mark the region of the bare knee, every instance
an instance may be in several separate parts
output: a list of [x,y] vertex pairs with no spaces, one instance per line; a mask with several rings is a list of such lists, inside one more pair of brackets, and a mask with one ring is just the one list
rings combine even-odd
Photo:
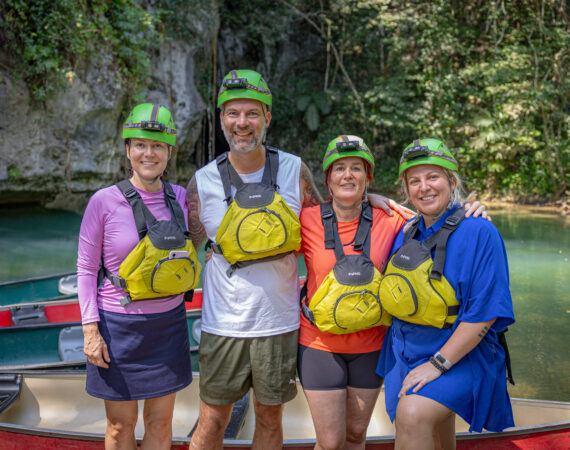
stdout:
[[257,411],[255,419],[256,421],[256,426],[268,432],[279,432],[282,427],[282,408],[277,408],[274,410],[268,408],[264,408],[263,411]]
[[200,414],[198,424],[198,428],[203,432],[209,435],[219,435],[223,434],[229,422],[230,417],[218,415],[204,414]]
[[119,416],[115,417],[107,417],[107,435],[115,440],[121,440],[126,437],[133,436],[134,434],[136,423],[136,418],[126,417],[122,417]]
[[317,444],[314,449],[323,450],[343,450],[345,447],[345,437],[344,433],[339,433],[338,430],[332,430],[324,436],[318,436],[317,440]]
[[172,430],[172,420],[171,416],[165,416],[149,415],[144,417],[145,430],[145,434],[150,434],[150,435],[167,439],[171,436]]
[[229,422],[232,408],[232,404],[224,405],[216,405],[208,404],[202,401],[200,407],[200,411],[197,428],[192,438],[192,445],[196,448],[217,448],[217,444],[221,444],[225,430]]
[[366,438],[366,434],[368,426],[368,423],[347,423],[346,438],[346,442],[353,444],[360,444],[364,442]]
[[402,401],[398,406],[395,422],[397,429],[402,432],[407,434],[413,430],[417,430],[418,426],[425,425],[425,417],[420,407],[413,402],[409,402],[405,404]]

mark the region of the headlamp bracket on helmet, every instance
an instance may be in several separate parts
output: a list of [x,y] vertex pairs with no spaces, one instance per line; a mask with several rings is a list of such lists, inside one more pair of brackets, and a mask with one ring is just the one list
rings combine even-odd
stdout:
[[337,142],[336,145],[336,150],[339,152],[352,151],[361,149],[360,144],[359,142],[354,140],[355,141],[345,141]]
[[165,124],[163,123],[158,122],[154,121],[141,121],[140,125],[141,129],[149,131],[160,132],[164,132],[166,128]]
[[406,150],[403,154],[402,159],[406,161],[410,161],[418,158],[427,157],[430,153],[430,149],[426,146],[415,146]]
[[230,78],[223,80],[222,85],[228,89],[242,89],[246,88],[248,83],[246,78]]

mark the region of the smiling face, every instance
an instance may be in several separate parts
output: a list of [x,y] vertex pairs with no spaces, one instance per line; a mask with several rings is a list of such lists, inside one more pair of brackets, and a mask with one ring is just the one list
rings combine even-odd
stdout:
[[450,181],[444,169],[439,166],[427,164],[412,167],[406,170],[404,177],[404,181],[407,187],[408,197],[413,206],[421,213],[427,226],[432,226],[446,209],[449,203],[452,189],[455,189],[454,181]]
[[229,100],[224,103],[220,116],[222,129],[231,150],[241,153],[248,153],[261,148],[265,135],[266,130],[269,125],[271,118],[271,113],[267,111],[264,114],[264,109],[259,101],[245,99]]
[[348,157],[337,160],[332,164],[327,177],[327,183],[334,202],[338,203],[346,207],[352,207],[359,206],[363,198],[365,190],[368,184],[367,173],[366,166],[363,159],[358,157]]
[[167,144],[163,142],[153,140],[132,138],[126,147],[127,157],[130,161],[133,172],[133,175],[130,180],[135,186],[148,191],[155,191],[161,189],[160,177],[165,170],[171,153],[171,147]]

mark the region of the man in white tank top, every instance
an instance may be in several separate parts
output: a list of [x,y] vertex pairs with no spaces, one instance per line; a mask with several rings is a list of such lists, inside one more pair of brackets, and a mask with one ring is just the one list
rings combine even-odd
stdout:
[[[281,448],[283,440],[281,418],[283,403],[292,399],[296,393],[295,377],[299,320],[299,285],[296,256],[289,253],[281,258],[257,263],[239,269],[229,278],[226,272],[230,265],[221,254],[212,254],[203,271],[203,292],[202,333],[200,349],[200,417],[190,445],[190,449],[205,449],[222,448],[223,435],[230,418],[233,404],[252,388],[256,420],[254,447],[262,443],[267,448]],[[252,70],[233,70],[225,77],[218,95],[222,128],[230,147],[228,158],[229,162],[245,183],[260,182],[265,165],[266,150],[263,144],[266,130],[271,120],[271,94],[262,76]],[[189,227],[194,246],[200,249],[207,237],[214,242],[218,228],[227,209],[222,181],[215,160],[195,173],[187,188],[187,200],[189,212]],[[303,206],[319,204],[322,199],[315,186],[309,168],[296,156],[278,150],[279,166],[277,177],[277,191],[298,217]]]

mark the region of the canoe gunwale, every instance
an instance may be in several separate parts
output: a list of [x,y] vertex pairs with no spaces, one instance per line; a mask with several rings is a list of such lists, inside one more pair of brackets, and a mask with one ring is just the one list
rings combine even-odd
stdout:
[[69,272],[60,274],[56,274],[40,276],[17,280],[2,282],[0,282],[0,287],[10,286],[29,282],[40,281],[57,278],[58,279],[67,276],[74,275],[77,273],[75,272]]

